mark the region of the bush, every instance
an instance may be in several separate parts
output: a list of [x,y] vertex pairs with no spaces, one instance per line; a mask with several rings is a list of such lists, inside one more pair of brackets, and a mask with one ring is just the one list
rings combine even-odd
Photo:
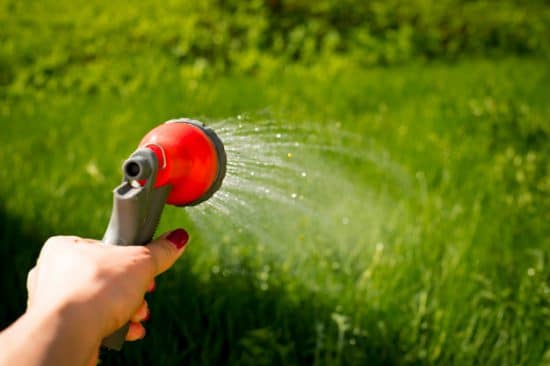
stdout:
[[550,7],[543,1],[522,2],[513,0],[499,1],[419,0],[327,0],[311,1],[257,0],[243,2],[236,0],[216,0],[172,2],[142,1],[130,7],[123,2],[58,2],[50,0],[35,2],[8,0],[0,8],[0,88],[7,87],[16,94],[24,88],[80,90],[91,92],[130,84],[136,86],[172,66],[181,67],[196,78],[212,72],[252,73],[292,62],[311,64],[321,58],[344,57],[346,61],[366,66],[400,64],[415,60],[452,60],[468,56],[548,55],[550,48]]

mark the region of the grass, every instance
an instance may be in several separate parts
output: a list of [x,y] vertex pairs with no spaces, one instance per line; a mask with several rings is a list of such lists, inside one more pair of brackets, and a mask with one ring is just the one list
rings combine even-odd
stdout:
[[[105,364],[261,365],[266,364],[512,364],[533,365],[550,363],[549,204],[548,153],[550,76],[547,59],[472,60],[453,64],[410,65],[401,67],[363,69],[347,65],[344,58],[310,67],[290,66],[251,76],[197,76],[173,65],[142,84],[132,87],[66,89],[36,85],[5,88],[0,106],[0,216],[0,253],[4,261],[2,268],[0,325],[5,326],[23,312],[25,301],[24,278],[48,235],[67,233],[97,238],[102,235],[110,214],[111,190],[119,181],[120,162],[133,150],[144,133],[159,122],[182,115],[214,122],[226,118],[226,125],[240,123],[236,116],[249,112],[245,123],[254,124],[267,118],[279,125],[314,131],[308,135],[290,133],[290,138],[312,145],[318,143],[346,152],[297,153],[296,164],[309,172],[307,183],[277,183],[284,193],[299,189],[307,197],[303,206],[315,212],[305,214],[296,207],[249,197],[256,218],[232,206],[234,222],[214,211],[204,217],[168,208],[158,231],[181,226],[188,228],[193,240],[181,262],[159,280],[159,288],[150,299],[152,314],[145,341],[127,345],[122,352],[103,355]],[[120,74],[125,68],[123,61],[105,74]]]

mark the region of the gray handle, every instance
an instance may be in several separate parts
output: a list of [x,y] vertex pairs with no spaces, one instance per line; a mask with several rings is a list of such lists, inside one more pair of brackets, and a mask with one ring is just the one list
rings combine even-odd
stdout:
[[[155,154],[147,148],[142,148],[133,153],[123,165],[124,181],[113,191],[113,208],[109,224],[102,240],[103,244],[118,245],[142,245],[150,242],[158,225],[166,199],[170,190],[169,185],[154,189],[154,183],[158,168],[158,163]],[[127,324],[103,340],[102,345],[110,349],[121,350],[129,326]],[[138,181],[145,181],[144,185],[139,184]]]
[[121,350],[125,340],[127,334],[129,329],[129,322],[113,333],[106,337],[102,341],[102,346],[113,350],[117,350],[117,351]]

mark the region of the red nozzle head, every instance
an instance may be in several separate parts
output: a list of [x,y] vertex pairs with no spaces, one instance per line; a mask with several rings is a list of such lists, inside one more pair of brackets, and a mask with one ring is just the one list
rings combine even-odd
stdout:
[[167,199],[167,203],[179,206],[195,205],[211,197],[219,188],[225,175],[226,156],[222,142],[214,132],[197,121],[184,119],[169,121],[151,130],[140,142],[139,147],[145,147],[151,149],[155,154],[158,160],[158,171],[154,187],[169,185],[172,187]]

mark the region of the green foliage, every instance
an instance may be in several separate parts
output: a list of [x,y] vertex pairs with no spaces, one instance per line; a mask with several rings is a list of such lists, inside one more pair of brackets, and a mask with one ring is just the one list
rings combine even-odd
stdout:
[[[28,2],[8,0],[0,4],[0,87],[9,86],[11,92],[17,94],[27,87],[95,92],[105,89],[118,89],[124,92],[156,78],[173,65],[181,65],[194,75],[231,70],[237,73],[272,72],[275,64],[297,62],[309,64],[338,55],[345,55],[347,62],[368,66],[406,63],[412,60],[459,59],[467,56],[548,55],[550,34],[550,9],[544,1],[511,1],[406,0],[362,1],[351,0],[291,1],[276,0],[232,1],[215,0],[199,1],[141,1],[129,7],[126,2],[114,1],[107,6],[88,1],[61,2],[55,1]],[[106,77],[112,67],[121,67],[118,77]]]
[[47,236],[63,233],[99,238],[109,218],[112,188],[119,180],[120,163],[154,124],[182,115],[229,125],[262,126],[267,119],[303,146],[322,150],[311,156],[296,148],[293,159],[308,171],[300,183],[275,174],[287,193],[298,192],[307,197],[303,206],[277,205],[252,195],[255,217],[240,209],[227,216],[166,208],[159,231],[182,226],[190,230],[192,241],[180,263],[158,280],[158,289],[149,300],[153,311],[145,341],[127,345],[122,353],[103,354],[104,364],[283,365],[447,364],[537,365],[550,363],[550,264],[549,96],[548,37],[549,11],[545,1],[350,1],[141,1],[129,6],[125,1],[4,1],[0,3],[0,230],[1,284],[0,326],[10,324],[25,307],[25,277]]
[[[231,219],[253,220],[242,212],[225,218],[209,213],[204,222],[167,207],[160,231],[183,225],[190,230],[193,241],[178,266],[158,281],[159,288],[150,300],[153,313],[144,342],[127,346],[121,354],[105,354],[107,364],[305,364],[326,365],[397,364],[505,364],[538,365],[549,357],[547,329],[550,325],[548,214],[548,88],[550,75],[545,60],[476,61],[450,65],[414,66],[366,70],[344,64],[337,57],[328,64],[309,67],[295,65],[278,74],[263,74],[256,78],[229,75],[196,83],[175,67],[158,78],[152,87],[120,93],[113,91],[98,94],[53,92],[30,89],[0,105],[1,211],[0,254],[5,259],[1,292],[12,295],[2,304],[2,325],[11,321],[25,308],[24,278],[46,236],[63,232],[98,238],[107,222],[111,203],[110,191],[119,179],[119,164],[145,132],[158,122],[178,115],[201,116],[214,120],[270,106],[269,116],[282,126],[311,126],[317,132],[295,137],[303,142],[345,148],[352,156],[328,152],[319,160],[304,160],[304,168],[322,175],[312,180],[307,194],[317,207],[313,217],[252,199],[260,227],[230,224]],[[266,114],[253,114],[247,119],[228,119],[228,124],[244,123],[261,124]]]

